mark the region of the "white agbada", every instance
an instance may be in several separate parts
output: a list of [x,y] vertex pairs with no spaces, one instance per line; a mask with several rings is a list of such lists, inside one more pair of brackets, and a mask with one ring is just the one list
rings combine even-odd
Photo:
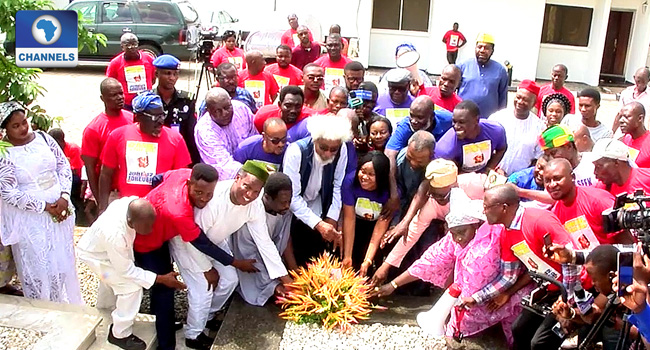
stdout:
[[[246,224],[250,231],[262,257],[262,261],[257,261],[256,265],[258,269],[265,267],[269,274],[270,278],[274,279],[288,274],[277,250],[268,233],[268,228],[266,224],[266,213],[260,196],[250,204],[243,206],[233,204],[230,198],[230,190],[235,180],[218,181],[212,200],[202,209],[195,209],[195,221],[211,241],[229,253],[231,253],[228,241],[231,235]],[[188,287],[188,300],[189,306],[187,324],[185,332],[186,338],[195,339],[203,330],[208,319],[216,312],[221,309],[238,284],[237,270],[231,266],[225,266],[201,252],[189,243],[181,241],[180,237],[176,237],[171,240],[172,256],[177,263],[181,274]],[[215,291],[208,291],[208,285],[203,273],[214,267],[220,274],[218,285]]]
[[527,118],[523,120],[515,117],[514,113],[514,108],[508,108],[494,113],[487,119],[500,123],[505,129],[508,147],[499,165],[500,168],[508,175],[531,166],[531,161],[538,158],[542,155],[542,151],[538,143],[537,138],[545,130],[545,124],[541,119],[531,112]]
[[98,295],[98,307],[117,306],[112,314],[114,336],[121,338],[131,335],[134,320],[139,310],[142,297],[142,288],[150,288],[155,282],[157,275],[150,271],[145,270],[136,266],[134,257],[133,244],[136,237],[136,231],[127,225],[127,214],[129,204],[139,197],[134,196],[120,198],[112,202],[103,213],[84,234],[77,245],[77,256],[82,261],[100,278],[100,291]]
[[[239,286],[238,291],[242,297],[247,303],[259,306],[263,306],[274,293],[279,281],[270,277],[265,265],[260,267],[260,272],[252,274],[237,270],[239,281]],[[290,237],[290,228],[292,217],[292,213],[288,212],[283,215],[275,215],[266,213],[266,222],[269,234],[271,239],[275,245],[277,252],[281,255],[286,248]],[[235,233],[231,239],[233,254],[236,259],[253,259],[260,261],[263,259],[255,239],[250,230],[248,225],[245,225]]]

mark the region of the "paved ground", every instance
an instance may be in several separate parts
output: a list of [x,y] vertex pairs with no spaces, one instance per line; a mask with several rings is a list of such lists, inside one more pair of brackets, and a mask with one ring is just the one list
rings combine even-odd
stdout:
[[[61,126],[65,131],[67,140],[80,144],[83,130],[90,120],[104,108],[99,97],[99,85],[104,77],[105,65],[94,65],[92,66],[82,66],[72,69],[51,69],[41,74],[39,81],[47,90],[46,94],[37,101],[52,116],[60,116],[64,118]],[[599,113],[599,119],[604,123],[610,125],[619,108],[618,103],[614,94],[603,93],[603,99]],[[183,70],[176,88],[192,91],[196,91],[196,82],[194,78],[195,64],[183,63]],[[384,70],[378,69],[371,69],[368,73],[368,79],[377,82]],[[568,84],[569,89],[576,91],[585,86],[584,84]],[[204,96],[206,89],[203,83],[199,96]],[[508,100],[510,106],[515,94],[510,92]],[[617,92],[621,89],[611,88],[612,92]]]

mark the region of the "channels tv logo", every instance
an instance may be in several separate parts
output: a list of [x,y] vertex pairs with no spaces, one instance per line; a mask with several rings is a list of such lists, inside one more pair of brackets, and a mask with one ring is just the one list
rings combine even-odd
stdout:
[[30,68],[53,67],[76,67],[78,62],[78,40],[77,23],[78,19],[76,11],[59,11],[55,10],[41,11],[34,11],[22,10],[16,12],[16,63],[19,67]]

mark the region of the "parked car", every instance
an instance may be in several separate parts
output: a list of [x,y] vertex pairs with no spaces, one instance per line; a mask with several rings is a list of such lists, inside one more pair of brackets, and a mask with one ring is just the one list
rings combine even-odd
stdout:
[[182,60],[189,59],[198,36],[196,33],[200,30],[200,18],[188,0],[173,1],[169,0],[140,0],[136,1],[118,0],[76,0],[68,5],[65,9],[78,11],[89,23],[84,25],[89,31],[104,34],[107,38],[107,47],[99,46],[97,52],[91,54],[86,47],[79,54],[79,58],[109,58],[121,53],[120,38],[124,33],[131,32],[138,36],[141,50],[147,51],[155,57],[164,53],[173,55]]

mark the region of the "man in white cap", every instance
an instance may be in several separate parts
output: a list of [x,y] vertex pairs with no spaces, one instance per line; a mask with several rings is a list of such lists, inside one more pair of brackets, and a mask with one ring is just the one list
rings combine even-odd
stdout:
[[491,34],[482,33],[478,35],[475,50],[475,58],[472,58],[459,64],[462,74],[462,81],[459,91],[459,96],[464,100],[473,100],[479,107],[481,118],[487,118],[493,113],[506,107],[507,101],[508,75],[503,65],[491,59],[494,52],[495,41]]
[[374,112],[386,116],[393,124],[394,128],[398,121],[409,115],[409,109],[414,98],[410,93],[409,89],[411,82],[411,74],[407,69],[392,69],[386,73],[385,79],[388,83],[388,89],[380,92]]
[[597,180],[599,180],[595,187],[606,189],[615,196],[621,193],[632,193],[638,189],[643,189],[646,194],[650,194],[650,169],[644,168],[636,168],[636,166],[629,157],[629,153],[628,147],[621,141],[609,138],[605,138],[596,142],[592,152],[595,158],[593,162],[594,166],[594,173]]

